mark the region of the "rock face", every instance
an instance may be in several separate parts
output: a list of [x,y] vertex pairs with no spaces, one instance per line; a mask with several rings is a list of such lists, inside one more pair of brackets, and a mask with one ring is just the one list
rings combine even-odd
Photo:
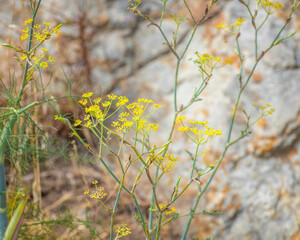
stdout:
[[[194,219],[190,233],[191,238],[205,239],[210,236],[215,239],[284,240],[288,239],[295,240],[300,238],[300,93],[300,34],[296,33],[293,37],[273,48],[261,61],[241,99],[232,138],[238,137],[245,124],[242,108],[255,119],[257,113],[252,106],[253,102],[260,105],[270,103],[275,110],[273,115],[260,121],[251,128],[252,134],[230,148],[211,186],[202,199],[199,209],[214,209],[224,211],[224,215],[216,217],[198,217]],[[174,57],[163,43],[164,41],[157,28],[127,10],[127,0],[106,0],[72,1],[52,0],[44,2],[42,7],[43,17],[63,23],[62,34],[59,40],[53,42],[53,50],[68,75],[75,79],[74,90],[78,94],[85,88],[100,93],[115,92],[134,99],[138,97],[151,98],[163,105],[164,111],[159,118],[161,126],[161,142],[165,142],[173,110],[173,85],[176,62]],[[189,58],[194,58],[195,51],[233,59],[233,64],[216,71],[202,97],[202,101],[194,104],[185,114],[189,119],[206,120],[215,128],[223,130],[224,135],[204,147],[209,150],[206,161],[213,165],[223,149],[235,100],[239,90],[238,76],[239,72],[238,57],[234,51],[235,39],[216,29],[218,23],[232,23],[237,18],[248,16],[246,8],[237,1],[220,1],[209,22],[199,27],[180,68],[178,95],[179,106],[188,102],[196,86],[202,81],[197,68]],[[249,73],[254,62],[254,34],[250,19],[246,17],[246,21],[241,28],[240,42],[242,54],[245,59],[245,76]],[[259,36],[259,53],[269,45],[285,22],[287,8],[279,14],[274,14],[261,30]],[[192,145],[179,135],[175,135],[172,150],[182,158],[176,174],[187,175],[185,171],[190,166],[184,149],[192,150]],[[183,23],[179,32],[177,49],[182,53],[192,31],[192,24]],[[159,22],[161,1],[145,1],[142,9]],[[285,36],[300,28],[300,11],[296,11],[291,23],[281,36]],[[167,36],[170,40],[176,27],[173,20],[167,14],[162,26]],[[170,1],[168,7],[175,14],[181,12],[189,17],[181,1]],[[192,12],[199,18],[204,9],[204,1],[191,1]],[[3,25],[9,24],[10,16],[2,10],[1,14]],[[0,41],[4,42],[16,32],[4,34],[1,30]],[[55,81],[64,78],[57,73]],[[80,25],[81,20],[85,26]]]

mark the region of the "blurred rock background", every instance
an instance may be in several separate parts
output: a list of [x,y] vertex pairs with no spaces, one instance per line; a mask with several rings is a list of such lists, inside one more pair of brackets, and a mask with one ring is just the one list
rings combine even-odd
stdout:
[[[191,238],[205,239],[210,236],[216,239],[252,239],[293,240],[300,239],[300,52],[300,34],[296,33],[293,38],[286,40],[267,54],[259,65],[241,100],[240,110],[244,109],[254,117],[256,113],[252,105],[270,103],[275,110],[273,115],[258,122],[252,129],[252,135],[233,146],[228,153],[211,186],[202,200],[199,209],[213,209],[224,211],[224,215],[215,217],[201,215],[194,218],[190,234]],[[42,21],[50,21],[53,25],[63,23],[62,34],[48,43],[49,51],[56,61],[43,76],[43,81],[47,82],[52,79],[46,93],[55,96],[66,95],[70,89],[74,95],[80,95],[84,92],[91,91],[98,95],[104,95],[111,92],[127,96],[133,100],[139,97],[150,98],[164,106],[157,117],[160,124],[161,134],[157,143],[165,143],[173,110],[173,83],[176,61],[165,45],[159,31],[143,19],[127,10],[128,2],[124,0],[48,0],[42,2],[38,18]],[[211,13],[212,19],[201,26],[197,32],[180,70],[179,81],[179,105],[188,102],[196,86],[201,80],[197,67],[189,59],[195,57],[195,51],[233,59],[233,64],[216,71],[200,101],[185,113],[188,119],[207,120],[214,128],[223,130],[224,135],[207,145],[203,150],[209,150],[204,159],[206,164],[214,164],[223,150],[227,131],[235,100],[239,89],[238,76],[239,69],[237,56],[234,51],[235,45],[234,38],[215,28],[220,23],[233,23],[237,17],[247,17],[242,27],[240,41],[245,63],[245,72],[249,72],[253,63],[254,33],[245,8],[237,1],[219,1]],[[0,41],[20,45],[19,37],[24,19],[30,18],[30,1],[5,0],[0,2]],[[278,14],[274,14],[260,32],[259,41],[261,50],[270,44],[285,21],[291,1],[285,1],[286,8]],[[190,165],[185,149],[193,150],[191,145],[179,134],[175,134],[172,152],[180,156],[180,162],[174,179],[179,175],[185,175]],[[16,62],[13,58],[13,51],[0,47],[0,78],[5,82],[13,72],[17,80],[21,73],[16,67]],[[170,40],[176,26],[169,14],[189,16],[182,1],[169,0],[167,7],[168,11],[162,26],[166,34]],[[146,0],[142,6],[142,11],[158,21],[160,17],[162,2],[157,0]],[[42,124],[54,126],[60,131],[51,133],[67,138],[67,130],[53,121],[53,117],[47,109],[41,109]],[[177,49],[182,50],[186,44],[193,27],[187,20],[180,29]],[[207,1],[189,0],[189,4],[196,19],[200,19],[203,15]],[[298,10],[283,35],[300,30],[300,10]],[[233,136],[238,136],[245,125],[245,118],[241,110],[237,116]],[[62,113],[78,114],[68,102],[61,101],[58,107]],[[188,210],[195,193],[191,192],[186,202],[179,207]],[[58,197],[61,190],[58,182],[55,186]],[[49,205],[51,201],[50,197],[44,201]],[[177,226],[174,234],[180,232]],[[178,239],[175,234],[172,239]],[[59,176],[56,181],[61,182]]]

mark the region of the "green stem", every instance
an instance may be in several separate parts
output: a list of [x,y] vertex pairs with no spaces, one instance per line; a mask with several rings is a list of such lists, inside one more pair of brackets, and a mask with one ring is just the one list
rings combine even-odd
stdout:
[[160,212],[159,215],[158,223],[157,228],[155,240],[159,240],[160,231],[162,222],[162,219],[163,213]]
[[184,240],[186,238],[188,230],[189,230],[189,227],[191,223],[193,217],[196,209],[201,197],[201,193],[198,193],[197,197],[195,201],[191,210],[190,211],[188,221],[184,230],[184,232],[181,238],[181,240]]
[[167,0],[164,0],[163,8],[160,20],[160,26],[159,24],[160,28],[162,26],[162,22],[163,20],[166,7]]
[[196,150],[193,160],[193,164],[190,176],[190,180],[193,178],[193,174],[195,169],[197,157],[200,144],[197,144]]
[[110,240],[113,240],[113,234],[114,218],[115,214],[119,200],[122,188],[123,188],[124,178],[125,180],[125,174],[130,164],[129,164],[124,173],[123,174],[119,187],[117,197],[114,205],[113,210],[111,213],[111,217],[110,232]]

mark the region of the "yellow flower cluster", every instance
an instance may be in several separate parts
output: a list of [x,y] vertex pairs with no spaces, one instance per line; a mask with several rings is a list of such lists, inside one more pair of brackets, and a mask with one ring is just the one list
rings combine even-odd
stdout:
[[[87,92],[82,95],[82,99],[78,101],[81,105],[85,107],[85,113],[84,119],[85,123],[82,125],[88,128],[92,126],[96,126],[99,122],[103,122],[104,121],[107,114],[111,105],[111,101],[105,101],[101,103],[102,99],[101,98],[97,98],[93,100],[91,100],[91,98],[93,94],[93,92]],[[78,126],[83,124],[82,120],[78,119],[76,120],[75,121],[74,126]],[[90,103],[90,106],[88,106],[88,103]]]
[[[159,204],[159,208],[162,210],[164,210],[164,214],[167,216],[173,214],[174,212],[175,214],[177,210],[175,209],[177,208],[171,207],[172,208],[166,206],[168,205],[165,204]],[[157,207],[155,207],[151,210],[155,212],[158,210]]]
[[261,5],[266,12],[268,14],[272,14],[272,13],[281,9],[285,7],[284,6],[282,3],[275,3],[271,1],[267,0],[257,0],[257,3]]
[[271,108],[272,105],[270,104],[265,103],[267,104],[263,105],[251,104],[255,107],[257,107],[261,109],[262,113],[261,112],[262,116],[271,115],[274,113],[275,109]]
[[176,165],[176,164],[178,161],[178,157],[176,157],[172,154],[167,154],[164,156],[159,156],[154,154],[156,153],[151,153],[148,157],[148,161],[149,159],[151,163],[152,162],[157,166],[159,167],[161,171],[166,172],[171,172]]
[[96,180],[92,182],[95,186],[95,188],[96,190],[91,192],[91,194],[89,190],[85,191],[84,195],[85,194],[88,195],[92,198],[95,198],[100,200],[101,199],[103,198],[108,194],[104,192],[104,188],[102,187],[98,187],[97,185],[98,181]]
[[[95,127],[99,123],[103,123],[103,121],[107,119],[116,113],[120,109],[124,110],[119,114],[117,121],[113,121],[111,125],[113,127],[119,132],[126,133],[131,127],[136,126],[136,130],[142,133],[148,133],[158,130],[159,124],[153,123],[147,123],[147,118],[152,114],[159,108],[162,107],[158,104],[156,104],[150,99],[139,98],[136,102],[130,103],[127,97],[123,96],[119,96],[112,94],[107,95],[108,101],[103,101],[100,97],[93,100],[91,99],[93,92],[83,93],[82,98],[78,101],[81,105],[85,107],[84,124],[81,119],[75,120],[74,126],[82,125],[86,127]],[[145,116],[145,112],[149,105],[152,105],[154,110]],[[107,115],[111,107],[115,111],[107,117]]]
[[127,10],[129,10],[135,13],[139,13],[139,11],[137,9],[140,4],[141,4],[141,0],[128,0],[128,4],[129,2],[131,6],[127,8],[129,9]]
[[237,18],[236,22],[230,25],[221,23],[222,24],[217,25],[216,28],[222,29],[229,33],[234,34],[232,35],[237,35],[235,34],[239,33],[240,28],[245,20],[244,18]]
[[[37,41],[42,42],[50,38],[52,34],[56,34],[58,35],[61,33],[59,29],[61,25],[59,25],[52,29],[50,29],[51,23],[44,22],[43,24],[44,26],[42,30],[40,30],[41,26],[40,24],[35,24],[33,27],[33,37],[32,42]],[[29,38],[29,30],[30,32],[28,25],[32,23],[33,19],[28,19],[24,21],[25,28],[21,31],[24,33],[20,37],[23,42]]]
[[233,62],[229,59],[225,59],[223,62],[222,59],[220,57],[216,57],[205,53],[203,54],[198,53],[200,52],[196,52],[197,59],[193,61],[195,62],[194,63],[198,65],[199,69],[199,71],[205,73],[206,75],[210,75],[210,74],[214,68],[215,68],[222,65],[230,64]]
[[[46,40],[50,38],[53,34],[57,34],[58,35],[60,34],[60,30],[58,29],[62,26],[60,25],[52,29],[50,29],[51,23],[43,22],[44,27],[40,32],[41,25],[36,23],[33,27],[32,43],[33,42],[38,42],[38,46]],[[52,56],[48,56],[47,60],[42,61],[45,57],[45,53],[49,50],[45,48],[40,48],[43,52],[43,54],[39,54],[39,56],[38,57],[34,56],[36,51],[34,51],[30,54],[25,54],[20,57],[21,60],[32,59],[34,62],[34,66],[39,66],[45,69],[48,67],[48,63],[55,62],[54,58]],[[33,20],[34,19],[28,19],[24,21],[25,28],[21,31],[24,33],[20,36],[21,41],[24,41],[30,38],[30,30],[28,26],[27,25],[31,24]]]
[[[193,126],[190,127],[185,125],[183,122],[185,120],[185,116],[179,116],[181,117],[177,117],[176,121],[181,123],[182,126],[178,128],[178,131],[183,132],[187,135],[187,137],[198,145],[207,143],[208,142],[214,139],[217,135],[222,135],[222,131],[220,130],[215,130],[211,127],[207,126],[208,121],[192,121],[188,122]],[[198,125],[200,125],[200,130],[198,126]]]
[[[164,213],[167,215],[167,216],[173,214],[171,213],[176,213],[176,208],[172,207],[171,208],[167,208]],[[160,205],[162,204],[159,204],[160,208],[161,209],[165,208],[167,205],[166,204]]]
[[[118,97],[119,101],[117,102],[116,106],[122,106],[123,110],[119,115],[118,121],[113,121],[112,126],[116,128],[118,132],[124,132],[124,133],[128,131],[128,129],[135,125],[136,126],[136,130],[141,132],[141,134],[145,132],[149,134],[150,132],[158,130],[159,124],[151,123],[147,123],[147,118],[154,113],[157,109],[161,107],[159,104],[155,104],[152,99],[148,99],[140,98],[135,102],[128,104],[128,99],[125,97]],[[147,115],[145,116],[146,109],[147,109],[150,104],[153,106],[154,110]]]
[[130,234],[131,234],[131,229],[126,227],[126,225],[119,227],[116,231],[117,235],[116,239],[118,239],[124,236],[126,236]]

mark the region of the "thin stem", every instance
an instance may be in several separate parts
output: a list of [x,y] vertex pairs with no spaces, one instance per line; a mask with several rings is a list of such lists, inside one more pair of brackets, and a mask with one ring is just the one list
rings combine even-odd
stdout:
[[184,3],[190,14],[195,25],[197,25],[197,23],[188,5],[186,1],[187,0],[184,0]]
[[178,59],[177,62],[175,75],[174,84],[174,111],[176,112],[178,111],[177,104],[177,94],[178,82],[178,78],[180,63],[180,59]]
[[188,230],[190,225],[196,209],[201,197],[201,193],[198,193],[197,197],[195,201],[191,210],[190,211],[188,221],[184,230],[183,234],[181,238],[181,240],[184,240],[186,238]]
[[162,22],[163,20],[166,7],[167,0],[164,0],[162,13],[161,16],[160,21],[160,25],[158,26],[162,27]]
[[119,200],[120,196],[122,190],[125,177],[126,172],[128,169],[130,165],[129,163],[126,168],[125,172],[123,172],[123,174],[119,187],[117,196],[113,209],[111,213],[111,217],[110,232],[110,240],[113,240],[113,234],[114,218],[115,214]]
[[195,153],[193,160],[193,164],[190,176],[190,181],[192,179],[196,164],[196,163],[198,152],[200,145],[201,144],[197,144],[196,150]]
[[157,227],[156,235],[155,240],[159,240],[159,238],[161,226],[163,213],[159,212],[159,217]]

